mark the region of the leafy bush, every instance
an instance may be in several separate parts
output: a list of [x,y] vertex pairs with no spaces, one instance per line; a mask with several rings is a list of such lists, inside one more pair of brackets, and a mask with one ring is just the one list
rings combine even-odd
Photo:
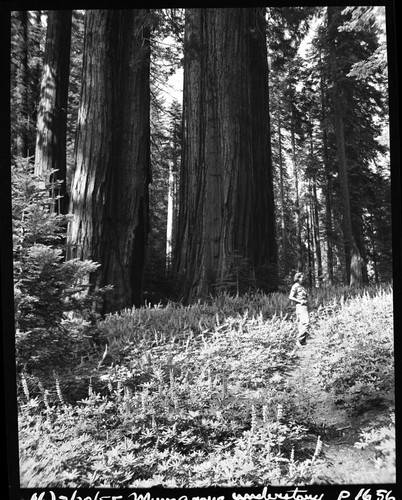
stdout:
[[[61,250],[43,245],[35,245],[27,250],[25,257],[21,261],[21,277],[15,284],[15,303],[17,368],[21,369],[47,371],[51,367],[60,369],[72,365],[88,348],[88,341],[94,328],[91,324],[90,302],[92,297],[85,294],[87,286],[81,283],[82,277],[97,268],[92,262],[69,261],[62,262]],[[80,312],[80,316],[69,315],[69,313]]]

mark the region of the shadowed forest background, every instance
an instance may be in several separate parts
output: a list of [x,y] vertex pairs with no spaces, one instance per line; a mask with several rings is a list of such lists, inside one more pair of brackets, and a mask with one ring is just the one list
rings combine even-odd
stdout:
[[[317,381],[306,380],[312,396],[320,385],[353,423],[349,446],[360,437],[361,449],[381,449],[372,460],[375,482],[393,481],[393,352],[391,196],[387,56],[384,7],[271,7],[253,8],[16,11],[11,13],[11,112],[14,281],[17,371],[20,419],[21,476],[24,486],[128,485],[159,484],[170,486],[276,484],[331,482],[331,474],[315,468],[322,453],[322,435],[334,439],[334,425],[319,433],[314,400],[299,401],[294,380],[289,374],[299,356],[293,349],[295,322],[287,297],[295,270],[303,271],[307,277],[314,328],[318,333],[313,359]],[[365,435],[357,416],[375,414],[376,421]],[[57,459],[47,453],[57,439],[64,440]]]

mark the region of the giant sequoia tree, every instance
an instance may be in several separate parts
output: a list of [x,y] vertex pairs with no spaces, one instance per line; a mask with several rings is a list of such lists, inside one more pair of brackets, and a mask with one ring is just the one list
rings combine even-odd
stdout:
[[184,100],[183,105],[184,121],[179,224],[177,236],[177,268],[185,282],[183,294],[186,300],[208,294],[215,286],[233,278],[240,263],[258,287],[274,290],[277,284],[277,259],[272,178],[269,139],[267,47],[266,46],[264,9],[251,8],[235,9],[187,9],[184,54]]
[[61,180],[60,188],[61,204],[58,211],[64,213],[69,209],[66,200],[66,147],[67,113],[71,36],[72,10],[65,11],[48,11],[46,43],[37,122],[37,136],[35,152],[35,175],[46,175],[56,170],[51,180]]
[[149,142],[149,38],[146,10],[92,10],[87,12],[83,66],[83,79],[75,151],[75,171],[71,191],[71,211],[74,217],[69,226],[68,243],[69,256],[95,260],[101,265],[97,276],[92,277],[95,285],[100,286],[110,284],[114,287],[104,303],[103,313],[133,305],[139,306],[142,302],[142,277],[148,230],[148,185],[150,181]]

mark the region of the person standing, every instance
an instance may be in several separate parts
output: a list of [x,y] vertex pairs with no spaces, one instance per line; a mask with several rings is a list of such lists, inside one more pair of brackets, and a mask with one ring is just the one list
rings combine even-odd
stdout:
[[298,333],[296,341],[297,345],[301,346],[306,344],[306,339],[310,324],[308,308],[307,303],[307,298],[308,296],[306,288],[303,285],[304,280],[304,276],[302,272],[297,272],[294,276],[294,283],[292,287],[290,292],[289,299],[296,304],[296,313],[298,324]]

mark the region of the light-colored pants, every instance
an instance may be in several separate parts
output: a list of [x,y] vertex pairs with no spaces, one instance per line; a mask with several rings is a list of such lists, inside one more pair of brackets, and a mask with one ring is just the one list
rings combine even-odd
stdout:
[[306,336],[309,329],[310,323],[308,309],[306,305],[296,304],[296,314],[298,322],[298,331],[297,340],[302,341],[306,339]]

